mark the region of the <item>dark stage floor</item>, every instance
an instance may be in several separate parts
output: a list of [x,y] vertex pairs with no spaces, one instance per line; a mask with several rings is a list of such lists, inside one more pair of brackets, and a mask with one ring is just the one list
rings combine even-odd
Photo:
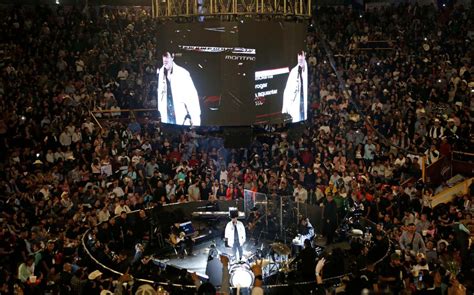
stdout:
[[[232,249],[225,247],[224,242],[220,239],[216,240],[208,241],[195,245],[193,255],[186,256],[182,259],[178,258],[176,254],[170,253],[164,257],[168,259],[167,264],[182,269],[186,269],[190,272],[196,272],[201,277],[206,278],[206,269],[209,252],[212,244],[215,244],[218,251],[229,256],[232,256]],[[244,257],[243,261],[252,264],[255,260],[254,255],[259,250],[265,254],[267,253],[271,253],[271,245],[274,241],[263,240],[257,245],[255,245],[254,241],[246,242],[243,247],[244,253]],[[264,269],[264,276],[274,274],[280,267],[279,262],[289,257],[287,257],[276,255],[276,257],[271,257],[271,255],[263,255],[267,265]],[[317,245],[324,247],[324,252],[327,253],[331,252],[333,248],[349,249],[350,247],[347,242],[336,243],[325,247],[325,242],[324,237],[316,240]],[[286,245],[291,249],[291,243],[287,243]],[[274,258],[277,261],[273,261]]]

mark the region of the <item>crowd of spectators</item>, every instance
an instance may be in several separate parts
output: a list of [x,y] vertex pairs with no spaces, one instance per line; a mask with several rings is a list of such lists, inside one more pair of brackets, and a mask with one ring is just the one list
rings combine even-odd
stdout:
[[[0,292],[86,294],[115,289],[112,280],[96,280],[102,276],[85,260],[80,242],[84,230],[90,229],[95,248],[104,246],[120,270],[127,271],[140,247],[136,244],[146,233],[139,229],[140,217],[130,221],[125,213],[165,203],[242,198],[246,189],[268,194],[293,195],[297,201],[324,206],[335,201],[341,218],[348,205],[355,202],[364,204],[364,216],[377,223],[390,237],[397,249],[388,260],[358,276],[356,272],[346,283],[346,288],[389,290],[425,294],[462,294],[472,281],[473,255],[469,243],[470,234],[474,234],[471,195],[460,196],[452,203],[431,209],[431,199],[436,188],[417,182],[421,175],[421,157],[426,154],[428,165],[449,154],[452,149],[469,150],[472,133],[473,84],[471,59],[473,46],[469,30],[472,26],[473,10],[460,7],[437,8],[400,5],[362,13],[345,8],[322,8],[310,27],[307,42],[311,77],[310,90],[311,108],[308,121],[301,125],[298,134],[287,126],[272,126],[278,133],[263,140],[254,140],[248,148],[226,149],[220,139],[199,135],[198,130],[168,128],[152,117],[137,120],[121,112],[122,108],[156,108],[156,70],[161,56],[156,51],[156,32],[159,24],[141,9],[38,7],[34,10],[20,7],[2,8],[0,56],[0,147],[0,224]],[[364,50],[362,45],[374,40],[386,41],[387,50]],[[91,118],[89,110],[114,110],[110,113],[98,114],[101,124]],[[129,252],[113,253],[113,243],[120,243]],[[416,180],[405,187],[399,185],[410,179]],[[126,276],[119,279],[130,282]]]

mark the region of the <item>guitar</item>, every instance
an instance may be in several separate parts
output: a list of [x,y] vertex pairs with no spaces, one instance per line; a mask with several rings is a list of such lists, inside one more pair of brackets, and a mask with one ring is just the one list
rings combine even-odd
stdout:
[[253,222],[249,222],[248,227],[249,230],[252,231],[264,216],[265,215],[262,215],[260,216],[255,220]]
[[185,238],[185,234],[184,232],[180,232],[179,235],[173,234],[175,233],[170,233],[169,238],[170,242],[174,245],[176,245],[180,243],[182,240],[183,242]]
[[[180,232],[179,235],[176,235],[172,233],[170,233],[169,238],[170,242],[174,245],[176,245],[185,240],[186,239],[186,235],[185,232]],[[200,236],[198,231],[195,231],[194,233],[189,236],[194,243]]]

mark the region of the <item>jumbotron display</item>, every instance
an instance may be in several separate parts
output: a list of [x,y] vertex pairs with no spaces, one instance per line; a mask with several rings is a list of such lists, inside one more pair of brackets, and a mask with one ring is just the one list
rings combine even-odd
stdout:
[[307,114],[308,69],[304,52],[306,28],[305,24],[300,23],[247,21],[233,22],[210,21],[205,23],[164,24],[159,31],[158,44],[162,61],[158,69],[157,103],[162,123],[182,125],[207,126],[245,126],[254,124],[277,123],[284,121],[298,122],[305,120]]

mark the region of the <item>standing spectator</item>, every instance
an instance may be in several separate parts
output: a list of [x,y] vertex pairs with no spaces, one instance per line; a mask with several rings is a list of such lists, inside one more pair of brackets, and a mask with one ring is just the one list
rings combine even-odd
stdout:
[[294,190],[293,195],[295,197],[295,201],[301,203],[306,203],[308,198],[308,194],[306,189],[302,186],[301,182],[298,182],[298,183]]
[[337,220],[337,208],[336,204],[333,199],[332,193],[327,193],[326,196],[326,200],[323,211],[323,233],[326,237],[327,241],[326,242],[327,245],[333,243],[334,236],[338,221]]
[[416,226],[414,223],[410,223],[407,228],[402,234],[399,241],[400,248],[405,251],[409,252],[413,251],[413,253],[426,253],[426,249],[424,241],[420,233],[416,232]]

